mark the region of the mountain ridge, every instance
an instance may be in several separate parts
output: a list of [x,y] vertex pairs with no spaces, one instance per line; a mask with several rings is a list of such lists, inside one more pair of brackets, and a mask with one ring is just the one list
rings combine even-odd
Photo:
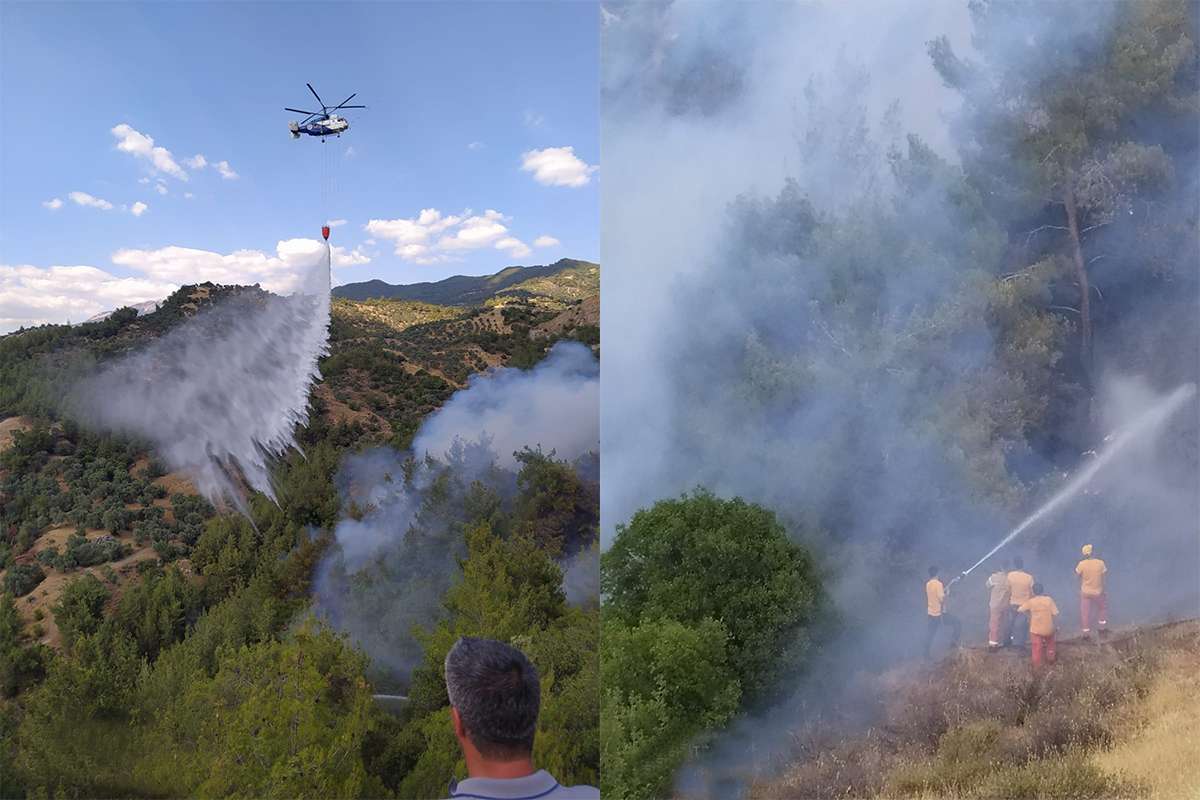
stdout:
[[384,299],[412,300],[440,305],[465,306],[478,305],[506,290],[514,288],[527,281],[555,276],[568,271],[582,272],[599,269],[599,264],[581,260],[564,258],[550,265],[520,266],[509,266],[491,275],[479,276],[455,275],[439,281],[408,284],[391,284],[378,279],[341,285],[332,290],[333,296],[351,300]]

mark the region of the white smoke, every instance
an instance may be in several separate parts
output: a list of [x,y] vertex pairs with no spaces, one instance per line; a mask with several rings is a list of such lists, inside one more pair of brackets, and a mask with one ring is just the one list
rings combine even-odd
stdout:
[[468,387],[452,396],[448,402],[423,423],[413,442],[414,453],[440,456],[448,451],[456,438],[473,441],[486,434],[500,458],[500,467],[509,468],[516,466],[512,454],[526,446],[555,450],[558,458],[570,461],[599,447],[598,414],[599,384],[598,363],[587,346],[571,342],[557,343],[546,359],[528,371],[506,368],[472,376]]
[[270,461],[295,445],[294,430],[307,422],[309,390],[319,376],[318,359],[327,352],[330,300],[329,247],[315,245],[308,260],[298,259],[297,290],[288,297],[245,289],[206,308],[142,349],[107,364],[77,387],[72,399],[82,422],[93,427],[148,440],[169,469],[185,473],[205,497],[217,504],[226,501],[245,511],[244,485],[275,499],[270,477]]
[[[459,563],[466,551],[463,527],[472,503],[510,504],[517,491],[518,463],[512,453],[528,447],[554,453],[556,459],[575,463],[577,472],[586,480],[596,480],[585,469],[598,450],[599,363],[588,347],[574,342],[557,342],[545,359],[530,370],[503,368],[472,376],[469,385],[423,422],[409,454],[384,447],[345,458],[337,479],[345,515],[334,530],[335,542],[318,569],[314,593],[315,610],[336,628],[348,634],[384,673],[379,678],[405,685],[410,671],[420,662],[421,650],[412,633],[414,626],[429,626],[442,615],[441,599],[461,574]],[[598,596],[597,550],[584,549],[564,562],[564,590],[571,602],[582,604]]]

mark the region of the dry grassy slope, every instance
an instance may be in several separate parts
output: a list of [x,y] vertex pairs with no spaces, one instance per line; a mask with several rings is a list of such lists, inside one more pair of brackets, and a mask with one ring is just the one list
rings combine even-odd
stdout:
[[570,268],[550,276],[533,278],[498,292],[488,304],[504,304],[510,296],[525,296],[540,305],[553,308],[556,303],[560,309],[567,304],[593,296],[598,296],[600,289],[600,269],[597,265],[582,263],[578,266]]
[[1196,646],[1200,636],[1200,623],[1192,622],[1168,633],[1182,645],[1166,652],[1145,698],[1123,709],[1123,727],[1128,733],[1111,747],[1097,752],[1092,757],[1093,763],[1105,771],[1125,774],[1146,785],[1155,800],[1195,800],[1200,797],[1200,647]]
[[532,336],[543,336],[563,333],[573,328],[587,325],[598,326],[600,319],[600,297],[598,293],[582,300],[579,304],[571,306],[550,320],[532,330]]
[[[1060,641],[1057,665],[1034,676],[1027,655],[968,648],[934,666],[903,666],[872,681],[861,702],[878,706],[878,718],[872,728],[841,736],[800,721],[791,733],[797,748],[792,764],[774,778],[754,782],[750,794],[754,800],[793,798],[1031,798],[1106,798],[1132,796],[1179,800],[1200,798],[1200,619],[1116,630],[1102,644],[1076,637]],[[977,743],[992,735],[980,753],[961,760],[963,742]],[[1097,776],[1112,783],[1097,789]],[[946,741],[954,733],[959,751]],[[1113,786],[1134,787],[1130,793]]]
[[341,317],[348,321],[370,326],[375,325],[398,332],[419,324],[455,318],[463,314],[463,308],[435,305],[416,301],[375,299],[358,301],[335,297],[332,301],[332,314],[336,317]]
[[[65,572],[50,567],[42,566],[47,577],[29,594],[15,600],[27,634],[44,644],[54,648],[61,648],[61,635],[55,622],[52,607],[57,604],[67,583],[86,574],[92,574],[104,581],[104,564]],[[140,579],[136,564],[143,561],[157,560],[158,556],[151,545],[140,546],[128,531],[115,538],[132,549],[130,555],[108,564],[116,575],[110,604],[114,604],[126,588]],[[194,486],[182,473],[167,473],[151,482],[167,490],[167,497],[155,500],[153,504],[164,508],[167,521],[174,521],[169,497],[173,494],[198,495]],[[62,547],[75,529],[72,525],[47,529],[36,539],[30,549],[15,559],[16,563],[36,563],[37,553],[53,546]],[[110,533],[100,529],[86,529],[86,539],[95,540]],[[190,571],[190,563],[184,560],[173,562],[187,575]],[[134,464],[131,473],[146,468],[147,460],[143,458]],[[33,637],[33,629],[39,623],[44,631],[40,637]],[[128,504],[127,508],[134,509],[141,508],[140,504]],[[39,609],[44,617],[39,621],[35,615]],[[0,570],[1,582],[6,570]]]

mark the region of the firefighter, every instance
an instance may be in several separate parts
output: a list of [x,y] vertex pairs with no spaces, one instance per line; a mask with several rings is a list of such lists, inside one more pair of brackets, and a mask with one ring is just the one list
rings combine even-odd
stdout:
[[957,645],[961,630],[961,625],[957,618],[946,611],[947,589],[939,578],[939,570],[937,566],[930,566],[929,571],[929,578],[925,586],[927,601],[927,625],[924,652],[926,660],[930,657],[932,645],[938,630],[943,624],[948,626],[951,632],[951,649]]
[[1013,646],[1022,648],[1027,644],[1030,621],[1029,614],[1020,610],[1020,606],[1033,596],[1034,577],[1024,570],[1023,560],[1020,556],[1013,558],[1013,569],[1006,574],[1009,593],[1009,626],[1010,636],[1006,637]]
[[1044,661],[1052,666],[1056,658],[1056,647],[1054,617],[1060,612],[1053,599],[1044,593],[1043,587],[1039,582],[1032,587],[1033,596],[1018,606],[1018,611],[1029,615],[1029,630],[1031,638],[1031,655],[1034,668],[1039,668]]
[[1077,564],[1075,571],[1080,579],[1080,604],[1082,632],[1087,636],[1091,633],[1092,621],[1094,617],[1099,631],[1105,631],[1107,624],[1107,600],[1105,588],[1106,565],[1104,561],[1094,555],[1094,547],[1090,544],[1085,544],[1082,548],[1083,559]]
[[989,635],[988,646],[990,651],[998,650],[1001,646],[1001,635],[1007,628],[1007,620],[1009,612],[1010,591],[1008,585],[1007,576],[1010,566],[1010,562],[1006,560],[1001,567],[988,578],[986,585],[990,591],[989,600]]

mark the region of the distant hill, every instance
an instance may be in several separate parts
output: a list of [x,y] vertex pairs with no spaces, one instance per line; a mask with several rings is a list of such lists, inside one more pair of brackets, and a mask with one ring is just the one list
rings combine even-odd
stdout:
[[599,280],[599,266],[593,263],[571,259],[562,259],[550,265],[525,267],[517,266],[507,268],[489,276],[454,276],[440,281],[400,285],[389,284],[380,280],[346,284],[333,289],[333,296],[352,300],[383,299],[402,299],[447,306],[480,306],[490,299],[509,290],[558,297],[565,291],[575,300],[598,292]]

